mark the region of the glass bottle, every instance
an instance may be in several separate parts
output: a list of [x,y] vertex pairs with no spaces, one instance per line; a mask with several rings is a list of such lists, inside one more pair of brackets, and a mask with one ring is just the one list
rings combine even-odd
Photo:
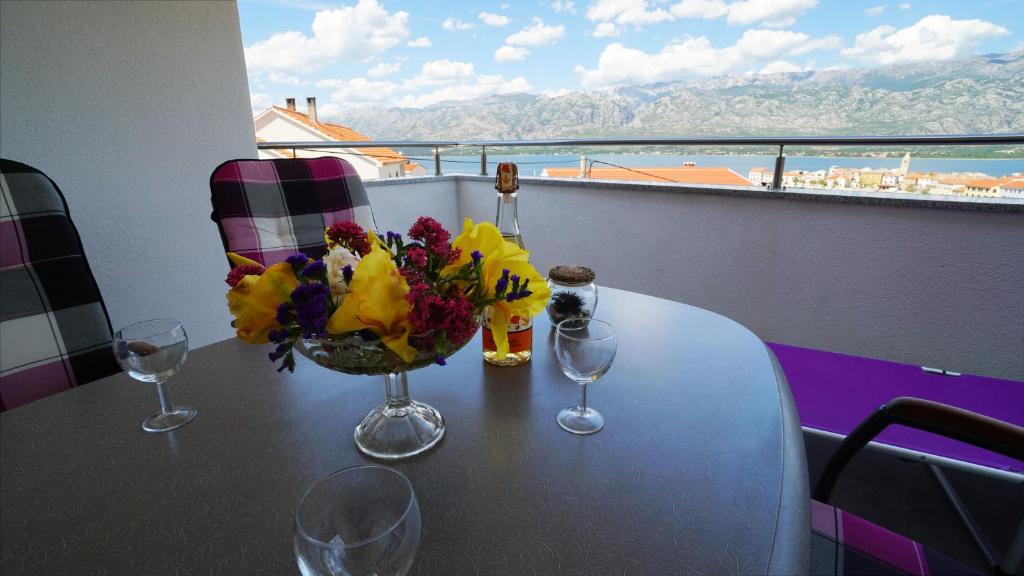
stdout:
[[[491,311],[489,307],[484,314],[482,330],[483,334],[483,356],[485,361],[493,365],[506,366],[515,366],[528,362],[532,355],[533,322],[531,317],[514,316],[509,319],[508,330],[509,351],[504,360],[498,360],[496,348],[491,330]],[[497,210],[495,222],[505,240],[515,243],[521,248],[525,248],[518,224],[517,201],[518,178],[516,165],[512,163],[499,163],[495,187],[497,191]]]

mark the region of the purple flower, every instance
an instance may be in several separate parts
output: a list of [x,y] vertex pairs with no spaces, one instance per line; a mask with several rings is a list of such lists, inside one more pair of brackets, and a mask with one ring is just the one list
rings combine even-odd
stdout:
[[344,280],[346,284],[350,283],[353,277],[354,271],[350,264],[343,267],[342,271],[342,275]]
[[471,253],[471,257],[474,264],[481,262],[479,261],[483,259],[483,255],[480,251],[476,250],[475,250]]
[[268,339],[273,342],[278,343],[282,343],[286,341],[290,338],[290,330],[284,328],[279,329],[273,329],[269,331],[268,335]]
[[444,356],[440,354],[438,354],[435,359],[436,364],[440,366],[446,366],[446,360]]
[[293,306],[290,302],[286,302],[279,305],[277,309],[276,320],[278,324],[284,325],[290,323],[289,315],[293,307]]
[[298,269],[305,266],[308,262],[307,256],[301,253],[297,253],[287,257],[287,258],[284,260],[294,268]]
[[288,343],[282,343],[277,346],[274,351],[268,354],[269,357],[272,362],[275,362],[286,354],[291,347]]
[[508,289],[510,269],[504,269],[501,277],[496,283],[495,288],[495,292],[496,296],[501,297],[505,292]]
[[319,277],[326,273],[326,264],[321,260],[316,260],[303,267],[301,274],[308,278],[314,278]]
[[330,288],[322,283],[301,284],[292,292],[291,297],[294,303],[298,324],[305,338],[316,338],[321,337],[326,333],[327,315],[327,300],[330,294]]

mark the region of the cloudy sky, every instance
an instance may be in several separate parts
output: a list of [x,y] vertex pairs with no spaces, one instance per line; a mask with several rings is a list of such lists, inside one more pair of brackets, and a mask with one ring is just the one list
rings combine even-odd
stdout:
[[290,97],[316,96],[323,116],[352,107],[371,105],[423,107],[442,101],[516,92],[548,94],[621,85],[703,78],[719,75],[862,67],[946,60],[966,55],[1024,49],[1024,0],[940,0],[901,2],[842,0],[516,0],[485,2],[415,0],[239,0],[239,11],[254,111]]

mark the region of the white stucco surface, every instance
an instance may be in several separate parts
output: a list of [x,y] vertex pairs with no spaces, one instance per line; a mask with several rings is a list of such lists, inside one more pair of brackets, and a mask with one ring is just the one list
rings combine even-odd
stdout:
[[0,2],[0,156],[33,165],[54,179],[63,190],[115,327],[151,317],[174,317],[184,322],[193,347],[232,336],[222,282],[227,267],[216,226],[211,222],[208,179],[213,169],[225,159],[257,157],[237,10],[234,2]]

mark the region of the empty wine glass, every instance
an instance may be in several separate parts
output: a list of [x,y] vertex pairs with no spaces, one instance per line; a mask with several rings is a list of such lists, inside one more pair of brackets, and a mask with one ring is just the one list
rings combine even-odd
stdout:
[[584,318],[571,318],[558,323],[555,341],[555,353],[563,373],[581,386],[581,399],[579,405],[562,410],[556,419],[563,429],[576,434],[592,434],[602,429],[604,425],[604,418],[599,412],[587,406],[587,385],[603,376],[609,369],[615,357],[617,348],[616,338],[612,327],[609,323],[599,320]]
[[404,475],[393,469],[381,466],[359,466],[338,471],[313,485],[300,500],[296,511],[294,549],[299,570],[305,576],[385,576],[406,574],[412,565],[420,541],[420,511],[411,483]]
[[191,421],[198,411],[185,407],[173,407],[165,388],[166,381],[182,367],[186,360],[188,349],[187,335],[180,322],[173,320],[148,320],[127,326],[116,332],[113,339],[113,347],[116,359],[122,367],[135,379],[156,384],[161,411],[143,420],[142,429],[148,432],[163,432],[177,428]]

